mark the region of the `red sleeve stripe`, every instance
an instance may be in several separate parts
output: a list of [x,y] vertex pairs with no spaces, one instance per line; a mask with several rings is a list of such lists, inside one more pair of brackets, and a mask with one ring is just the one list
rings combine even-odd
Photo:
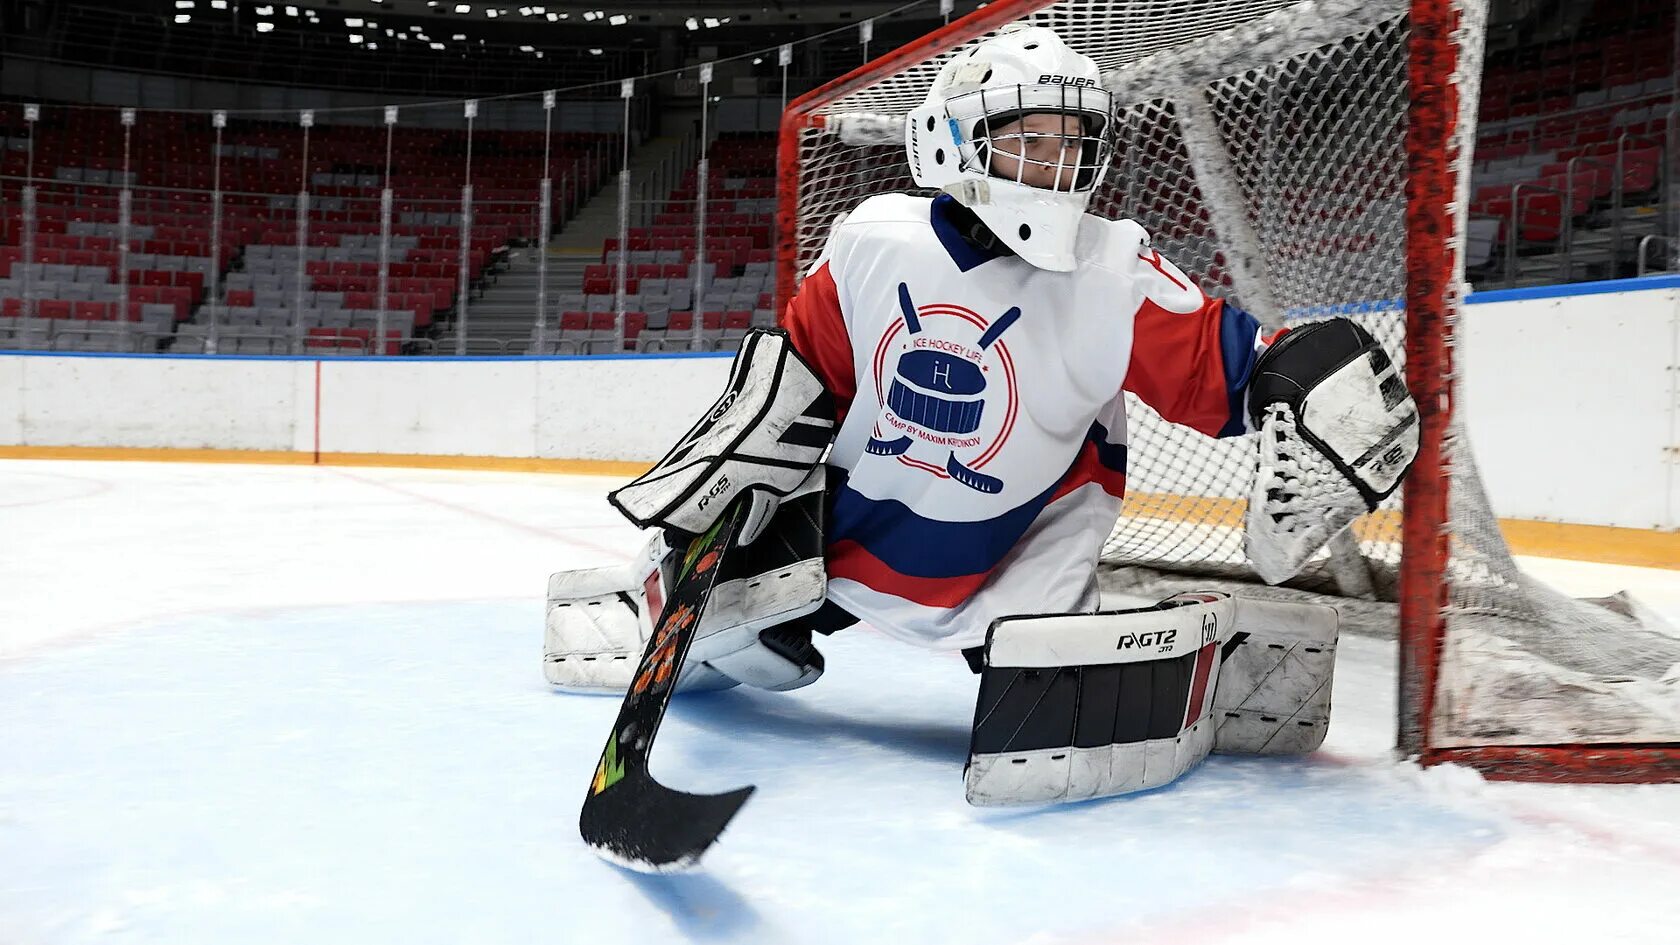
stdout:
[[785,310],[783,322],[794,348],[814,369],[826,388],[834,396],[837,424],[843,421],[855,394],[856,380],[850,339],[838,300],[838,292],[828,264],[824,263],[804,281]]
[[1095,483],[1111,496],[1120,499],[1125,496],[1126,476],[1124,467],[1116,469],[1102,461],[1095,443],[1088,439],[1081,448],[1078,458],[1053,493],[1051,501],[1057,500],[1090,483]]
[[1217,436],[1230,420],[1231,410],[1221,342],[1222,300],[1206,298],[1202,310],[1188,313],[1170,312],[1147,298],[1135,317],[1133,349],[1124,388],[1134,393],[1172,423],[1187,425],[1209,436]]

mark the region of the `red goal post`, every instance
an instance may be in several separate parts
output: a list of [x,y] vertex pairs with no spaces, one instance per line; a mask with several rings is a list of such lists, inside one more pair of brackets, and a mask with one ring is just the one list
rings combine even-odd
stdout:
[[[1072,47],[1098,60],[1119,112],[1117,161],[1091,207],[1098,215],[1138,217],[1162,249],[1214,293],[1234,295],[1270,324],[1335,313],[1360,318],[1400,357],[1421,413],[1421,451],[1403,497],[1363,520],[1286,592],[1258,585],[1239,549],[1241,512],[1253,469],[1251,443],[1213,440],[1167,425],[1133,400],[1131,493],[1103,559],[1134,588],[1225,582],[1257,594],[1298,593],[1331,598],[1349,623],[1400,635],[1399,745],[1424,763],[1458,762],[1498,777],[1606,781],[1680,781],[1680,695],[1672,719],[1648,710],[1661,693],[1660,662],[1680,653],[1680,639],[1599,606],[1571,600],[1521,574],[1506,548],[1453,413],[1453,330],[1462,301],[1464,216],[1475,127],[1486,0],[1317,0],[1204,0],[1193,6],[1165,0],[999,0],[798,98],[785,111],[780,129],[775,307],[780,312],[820,250],[832,220],[871,193],[912,190],[902,151],[902,115],[923,96],[942,58],[1011,22],[1028,21],[1058,28]],[[1613,687],[1633,666],[1643,673],[1638,693],[1562,706],[1536,694],[1588,684]],[[1488,678],[1516,668],[1502,687]]]

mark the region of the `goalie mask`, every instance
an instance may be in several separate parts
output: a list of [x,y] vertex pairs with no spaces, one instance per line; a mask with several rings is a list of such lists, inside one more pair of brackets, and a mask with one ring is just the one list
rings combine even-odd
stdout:
[[1068,48],[1054,31],[1042,26],[1007,29],[950,60],[939,73],[925,101],[907,117],[906,145],[912,176],[917,185],[941,189],[972,210],[998,238],[1028,263],[1045,270],[1070,271],[1075,268],[1074,246],[1080,222],[1092,194],[1106,172],[1112,153],[1112,98],[1102,85],[1096,62]]

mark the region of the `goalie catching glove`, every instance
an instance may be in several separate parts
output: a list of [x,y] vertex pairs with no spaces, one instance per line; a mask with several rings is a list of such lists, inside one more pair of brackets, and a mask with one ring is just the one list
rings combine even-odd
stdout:
[[1260,431],[1258,472],[1248,506],[1245,549],[1258,574],[1274,585],[1292,577],[1328,542],[1363,513],[1376,509],[1398,486],[1419,451],[1419,413],[1398,369],[1366,329],[1346,318],[1335,318],[1292,329],[1260,356],[1249,390],[1250,421]]

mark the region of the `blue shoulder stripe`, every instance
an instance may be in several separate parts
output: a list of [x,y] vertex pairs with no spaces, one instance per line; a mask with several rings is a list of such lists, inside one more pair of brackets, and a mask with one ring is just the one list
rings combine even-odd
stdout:
[[1259,326],[1258,320],[1226,299],[1223,303],[1220,330],[1220,346],[1230,411],[1228,420],[1218,435],[1222,437],[1240,435],[1247,432],[1244,404],[1245,395],[1257,358],[1254,342]]

